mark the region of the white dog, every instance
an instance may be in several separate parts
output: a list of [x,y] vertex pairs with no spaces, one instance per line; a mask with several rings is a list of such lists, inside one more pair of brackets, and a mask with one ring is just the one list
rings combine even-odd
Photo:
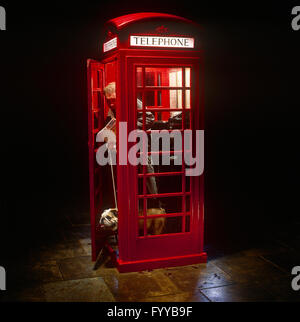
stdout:
[[[101,226],[102,226],[106,229],[110,229],[115,232],[118,228],[118,210],[115,208],[110,208],[108,209],[107,209],[101,214],[99,222]],[[158,235],[162,233],[165,225],[166,218],[164,217],[160,217],[156,218],[151,218],[147,219],[147,229],[148,235]],[[159,215],[164,214],[166,213],[164,209],[162,208],[149,208],[151,209],[147,209],[147,215]],[[139,218],[139,229],[142,230],[143,228],[143,220]],[[139,211],[139,216],[143,215],[143,211]]]
[[116,231],[118,228],[118,210],[115,208],[110,208],[108,209],[107,209],[101,214],[99,222],[101,226],[102,226],[107,229],[111,229],[112,231]]

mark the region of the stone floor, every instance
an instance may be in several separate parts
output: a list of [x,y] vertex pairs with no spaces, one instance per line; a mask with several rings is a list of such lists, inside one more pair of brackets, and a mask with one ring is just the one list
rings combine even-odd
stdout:
[[224,253],[208,250],[208,264],[202,264],[133,273],[118,273],[108,258],[98,269],[94,270],[94,264],[91,259],[89,215],[85,212],[74,213],[66,211],[64,230],[57,231],[56,235],[48,242],[34,249],[21,261],[9,270],[10,277],[14,280],[14,287],[4,293],[1,301],[48,301],[63,302],[67,301],[112,302],[122,301],[129,302],[199,302],[258,301],[300,301],[300,291],[293,291],[291,287],[291,268],[300,264],[300,240],[299,233],[300,223],[291,228],[294,232],[276,234],[273,239],[260,247],[245,249],[235,252]]

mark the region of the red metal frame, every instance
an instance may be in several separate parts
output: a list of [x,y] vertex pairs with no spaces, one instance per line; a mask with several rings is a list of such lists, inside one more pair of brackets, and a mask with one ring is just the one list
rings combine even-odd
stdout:
[[[117,181],[119,220],[118,239],[119,252],[118,256],[112,251],[113,257],[120,272],[134,271],[169,266],[185,265],[202,262],[206,262],[206,254],[203,250],[204,191],[204,178],[203,174],[199,177],[190,177],[190,190],[186,191],[185,167],[183,164],[181,171],[157,173],[147,173],[144,165],[142,173],[138,173],[137,166],[117,164]],[[100,199],[96,192],[101,190],[101,171],[95,163],[95,149],[94,138],[98,128],[95,128],[94,116],[96,112],[105,111],[104,101],[100,99],[95,103],[95,92],[103,94],[103,86],[110,81],[105,80],[106,66],[110,61],[115,61],[115,77],[117,92],[116,114],[117,122],[128,122],[128,133],[136,127],[137,111],[142,112],[145,121],[145,111],[162,112],[162,120],[169,111],[181,111],[177,109],[170,109],[168,105],[168,90],[182,90],[182,109],[184,116],[186,111],[190,113],[191,130],[204,130],[203,83],[203,59],[201,50],[153,49],[149,50],[132,48],[124,49],[124,45],[107,53],[101,63],[88,60],[89,124],[90,191],[92,243],[92,259],[95,260],[99,249],[100,237],[97,227],[97,213],[101,210]],[[180,87],[158,86],[157,79],[155,86],[145,88],[145,68],[182,68],[182,83]],[[151,197],[162,198],[175,197],[182,198],[181,212],[163,214],[152,216],[146,215],[146,203]],[[156,235],[147,235],[146,219],[162,217],[170,218],[175,216],[182,218],[181,232]],[[148,176],[163,177],[181,176],[181,192],[166,192],[153,195],[147,194],[146,181]],[[128,24],[132,25],[136,21],[151,18],[149,13],[145,17],[141,16],[120,17],[109,23],[115,23],[118,29],[123,28]],[[146,110],[144,93],[150,90],[155,92],[155,105]],[[137,88],[136,79],[136,68],[142,68],[142,86]],[[95,87],[95,71],[102,72],[102,86]],[[191,68],[190,87],[185,87],[185,68]],[[136,104],[138,91],[142,93],[143,101],[143,109],[137,110]],[[138,236],[138,220],[144,218],[144,236]],[[185,105],[185,90],[190,90],[191,108],[187,109]],[[143,217],[139,216],[138,209],[138,199],[143,200]],[[165,93],[161,95],[161,104],[157,106],[157,92],[165,89]],[[138,179],[143,180],[142,189],[142,194],[138,194]],[[186,232],[186,216],[190,218],[189,226],[190,230]],[[186,209],[186,198],[190,199],[190,210]],[[95,175],[99,180],[98,186],[95,186]],[[185,121],[183,116],[182,122],[182,130],[184,129]],[[128,151],[135,143],[128,143]],[[117,153],[119,157],[119,144],[117,140]],[[167,19],[167,15],[163,15],[158,18]],[[176,20],[176,16],[171,16],[172,20]],[[119,134],[117,125],[117,138]],[[185,20],[181,17],[180,22]],[[104,120],[102,115],[99,119]],[[115,34],[108,37],[113,38]]]
[[111,24],[115,26],[116,26],[117,29],[121,29],[127,26],[132,23],[135,23],[141,20],[143,21],[147,19],[160,18],[169,19],[173,19],[190,23],[192,23],[192,21],[182,17],[174,15],[162,13],[146,12],[142,12],[140,13],[129,14],[115,18],[108,21],[107,24]]
[[94,261],[100,249],[99,240],[101,237],[97,232],[97,214],[101,206],[101,196],[102,198],[101,190],[102,186],[101,173],[101,168],[96,162],[96,144],[95,139],[96,135],[103,125],[103,108],[104,104],[103,99],[103,93],[104,69],[103,64],[91,59],[87,60],[88,98],[88,129],[89,165],[90,200],[91,231],[92,257]]

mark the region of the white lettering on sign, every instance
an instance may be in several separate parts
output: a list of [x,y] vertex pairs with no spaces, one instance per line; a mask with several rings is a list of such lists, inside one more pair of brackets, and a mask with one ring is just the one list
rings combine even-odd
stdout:
[[117,37],[116,37],[112,39],[103,44],[103,51],[106,52],[113,49],[117,47]]
[[130,36],[130,45],[133,46],[157,47],[163,47],[182,48],[194,48],[194,38],[178,37],[169,37],[149,36]]

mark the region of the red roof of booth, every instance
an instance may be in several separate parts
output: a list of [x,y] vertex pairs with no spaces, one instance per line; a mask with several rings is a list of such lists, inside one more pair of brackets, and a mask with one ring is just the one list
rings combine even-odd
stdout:
[[137,13],[125,15],[112,19],[107,22],[107,24],[113,24],[117,29],[121,29],[128,25],[129,24],[142,20],[154,18],[164,18],[168,19],[179,20],[183,22],[191,22],[191,21],[185,18],[178,16],[170,14],[161,13],[147,12],[140,12],[142,13]]

